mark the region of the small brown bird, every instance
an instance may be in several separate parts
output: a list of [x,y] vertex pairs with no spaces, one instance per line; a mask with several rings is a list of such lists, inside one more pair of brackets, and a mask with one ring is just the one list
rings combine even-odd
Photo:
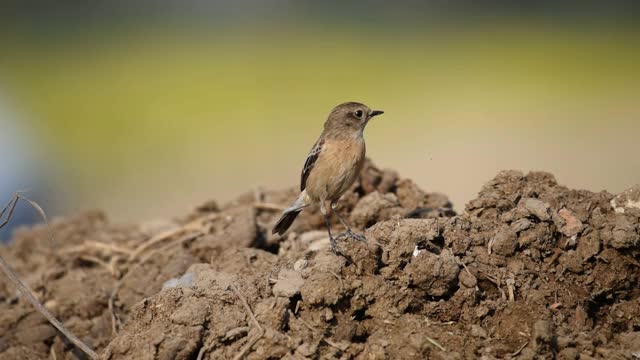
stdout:
[[348,102],[337,106],[331,111],[327,120],[324,125],[324,130],[312,148],[307,158],[302,171],[301,178],[300,194],[292,205],[285,210],[273,229],[273,233],[281,235],[285,233],[300,212],[307,206],[319,204],[329,235],[332,251],[338,254],[336,240],[331,233],[330,218],[332,209],[346,229],[345,233],[339,235],[348,237],[362,241],[367,241],[363,235],[355,234],[347,223],[335,210],[338,200],[352,185],[361,171],[364,162],[366,149],[363,132],[370,119],[383,113],[383,111],[371,110],[363,104],[355,102]]

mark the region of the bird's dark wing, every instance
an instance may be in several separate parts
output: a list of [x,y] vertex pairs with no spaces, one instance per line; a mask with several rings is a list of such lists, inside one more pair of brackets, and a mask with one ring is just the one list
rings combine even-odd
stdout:
[[324,143],[324,139],[320,138],[314,145],[307,157],[301,175],[301,181],[300,190],[302,191],[306,188],[306,184],[308,177],[314,166],[322,149]]

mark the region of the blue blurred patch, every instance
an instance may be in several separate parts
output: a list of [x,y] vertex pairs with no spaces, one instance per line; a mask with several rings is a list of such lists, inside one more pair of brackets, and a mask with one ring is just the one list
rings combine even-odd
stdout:
[[[17,205],[13,214],[9,222],[4,228],[0,229],[0,243],[5,243],[9,241],[12,237],[13,231],[20,226],[29,225],[42,222],[37,213],[32,207],[24,202],[20,201]],[[6,212],[1,221],[3,222],[6,218],[7,214]],[[5,205],[4,202],[2,205],[3,209]]]
[[[29,190],[24,195],[39,202],[41,198],[38,194],[42,184],[46,181],[38,163],[36,154],[37,150],[36,143],[32,137],[33,135],[9,105],[6,97],[0,91],[0,209],[7,205],[16,191]],[[17,227],[42,222],[37,211],[28,204],[20,201],[17,205],[11,219],[0,231],[0,243],[6,243],[11,237],[13,232]],[[8,209],[0,220],[0,224],[6,220],[8,213]]]

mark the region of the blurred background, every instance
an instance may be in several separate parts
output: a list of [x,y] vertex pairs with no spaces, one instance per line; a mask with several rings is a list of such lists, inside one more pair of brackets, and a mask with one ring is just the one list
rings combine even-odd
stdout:
[[[298,185],[300,169],[331,107],[346,101],[361,101],[386,113],[371,123],[366,132],[369,155],[378,166],[397,169],[402,176],[413,178],[424,189],[448,194],[459,211],[499,169],[544,170],[554,173],[560,182],[571,187],[618,192],[640,181],[640,32],[638,28],[638,1],[539,1],[292,1],[225,0],[211,1],[6,1],[0,5],[0,198],[8,201],[14,191],[26,189],[33,199],[41,202],[50,215],[63,215],[89,208],[104,209],[115,222],[134,222],[180,214],[209,198],[223,202],[257,187],[280,189]],[[15,223],[30,221],[27,214]]]

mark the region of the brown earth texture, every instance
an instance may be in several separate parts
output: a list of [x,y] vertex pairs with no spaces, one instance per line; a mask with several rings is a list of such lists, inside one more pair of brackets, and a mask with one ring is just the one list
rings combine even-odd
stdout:
[[[111,225],[100,211],[52,221],[55,240],[44,226],[18,231],[11,245],[0,248],[0,252],[52,313],[104,359],[610,359],[640,359],[640,186],[617,195],[561,187],[550,173],[504,171],[488,182],[460,214],[455,214],[446,196],[420,190],[412,181],[368,163],[359,180],[344,197],[338,210],[368,239],[367,243],[343,238],[337,243],[346,257],[332,254],[319,210],[306,209],[283,239],[270,234],[279,213],[296,195],[295,191],[252,191],[221,207],[211,200],[179,220],[128,225]],[[27,302],[5,276],[0,276],[0,359],[72,359],[84,357]],[[336,220],[333,231],[343,231]]]

